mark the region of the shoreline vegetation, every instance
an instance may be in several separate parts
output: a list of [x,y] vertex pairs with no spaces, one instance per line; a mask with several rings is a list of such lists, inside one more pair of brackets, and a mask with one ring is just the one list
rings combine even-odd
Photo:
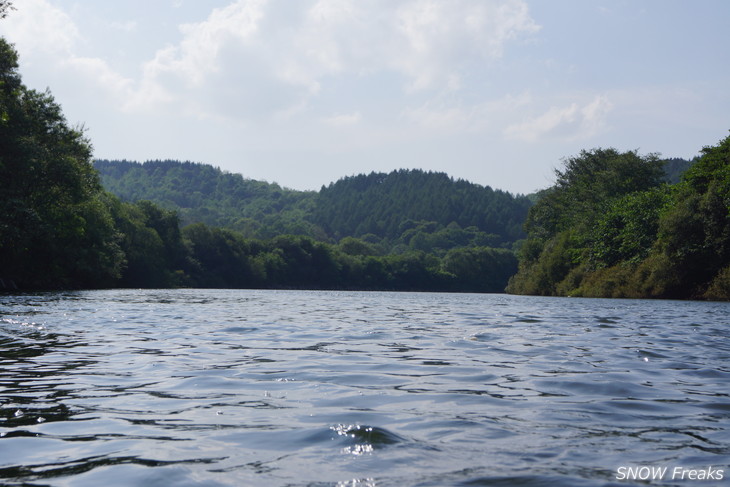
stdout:
[[620,153],[612,149],[595,149],[566,160],[564,169],[556,171],[556,183],[545,191],[529,212],[525,225],[528,237],[518,250],[519,272],[511,278],[506,290],[510,293],[561,296],[730,300],[730,135],[716,145],[703,148],[700,155],[675,184],[668,184],[662,180],[662,163],[655,154],[642,156],[634,152]]
[[553,186],[530,196],[515,195],[429,171],[403,170],[342,178],[316,192],[297,191],[227,173],[208,165],[174,161],[93,161],[91,144],[80,127],[70,127],[50,92],[27,89],[18,72],[18,56],[13,46],[0,37],[0,278],[3,291],[108,288],[170,288],[174,287],[499,292],[564,296],[730,299],[730,137],[704,150],[680,179],[677,175],[691,162],[597,148],[566,160]]

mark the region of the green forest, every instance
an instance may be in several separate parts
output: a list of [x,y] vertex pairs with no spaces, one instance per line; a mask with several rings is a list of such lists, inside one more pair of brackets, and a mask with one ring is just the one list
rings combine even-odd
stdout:
[[[4,40],[0,40],[0,180],[3,186],[0,198],[0,288],[25,290],[121,287],[188,287],[362,289],[501,292],[518,265],[508,235],[489,234],[475,226],[463,228],[455,221],[412,220],[409,216],[420,218],[424,213],[411,209],[425,199],[411,191],[406,195],[419,201],[390,201],[401,208],[403,220],[377,230],[378,234],[349,235],[347,231],[321,225],[333,211],[317,193],[283,190],[276,185],[247,180],[201,164],[158,161],[146,164],[97,162],[106,175],[117,170],[121,184],[148,192],[119,197],[106,189],[92,159],[92,146],[81,129],[69,126],[51,93],[27,89],[20,78],[17,52]],[[452,180],[440,174],[416,172],[412,176],[436,179],[442,187],[467,187],[472,191],[493,194],[491,189]],[[515,206],[509,209],[526,215],[527,203],[499,192]],[[370,195],[370,201],[355,199],[349,205],[368,205],[381,194]],[[418,184],[399,179],[393,191]],[[144,175],[134,173],[142,167]]]
[[611,149],[593,149],[566,160],[552,187],[528,196],[515,195],[433,172],[406,170],[346,177],[314,191],[298,191],[224,172],[210,165],[177,161],[94,161],[92,147],[82,128],[70,126],[50,92],[28,89],[21,80],[16,49],[0,38],[0,289],[20,290],[137,287],[281,288],[496,292],[580,296],[728,299],[730,286],[730,160],[728,154],[730,138],[704,150],[696,160],[668,159]]
[[657,156],[603,149],[585,151],[565,161],[564,168],[556,170],[556,183],[544,192],[529,212],[525,225],[528,237],[519,248],[519,271],[509,282],[507,293],[565,296],[690,299],[730,300],[730,136],[715,145],[703,148],[701,154],[673,185],[666,181],[664,163]]
[[516,241],[525,237],[522,226],[532,203],[528,197],[518,196],[461,180],[456,180],[443,173],[405,170],[348,177],[323,187],[319,192],[284,189],[277,185],[243,178],[240,174],[231,174],[209,165],[171,160],[139,162],[98,160],[94,162],[105,188],[127,202],[149,200],[164,208],[177,211],[183,226],[199,222],[236,231],[247,238],[268,239],[284,234],[303,235],[325,242],[335,243],[346,237],[356,237],[374,245],[382,253],[402,253],[410,249],[443,255],[451,248],[469,246],[511,247]]

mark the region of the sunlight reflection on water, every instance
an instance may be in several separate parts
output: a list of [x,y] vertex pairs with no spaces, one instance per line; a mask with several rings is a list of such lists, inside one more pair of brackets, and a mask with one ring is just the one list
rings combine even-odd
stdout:
[[540,298],[499,295],[211,290],[118,290],[0,296],[0,477],[6,484],[103,485],[483,485],[603,485],[615,481],[616,469],[621,465],[706,466],[730,465],[730,381],[727,303]]

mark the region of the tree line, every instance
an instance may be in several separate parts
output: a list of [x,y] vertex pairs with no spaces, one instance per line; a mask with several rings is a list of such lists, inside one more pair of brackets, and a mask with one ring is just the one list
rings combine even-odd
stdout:
[[566,160],[564,168],[557,171],[555,184],[544,192],[529,212],[525,226],[528,236],[519,250],[519,271],[510,281],[507,291],[512,293],[569,296],[704,299],[730,300],[730,136],[713,146],[707,146],[674,185],[666,182],[663,162],[654,154],[641,155],[636,152],[620,152],[613,149],[595,149]]
[[343,178],[321,189],[314,208],[313,220],[324,229],[327,234],[335,237],[372,235],[392,241],[402,238],[405,222],[433,221],[439,226],[437,231],[450,225],[454,228],[471,228],[492,238],[495,244],[509,244],[525,237],[521,227],[531,203],[527,197],[508,193],[462,180],[455,180],[444,173],[404,169],[387,173],[372,173]]
[[524,237],[522,224],[532,203],[528,198],[451,178],[447,174],[417,170],[405,170],[348,177],[324,187],[318,192],[291,190],[269,183],[247,179],[204,164],[166,160],[145,162],[97,160],[95,164],[105,188],[129,203],[146,199],[178,212],[183,225],[200,222],[234,230],[249,238],[269,239],[282,234],[305,235],[324,242],[335,243],[346,237],[362,238],[389,253],[412,248],[444,255],[449,249],[465,246],[511,247],[514,242]]
[[[324,242],[310,236],[279,234],[266,239],[248,238],[238,232],[201,223],[181,225],[178,213],[150,201],[125,201],[105,190],[92,161],[92,146],[80,127],[70,127],[49,91],[39,92],[25,87],[18,72],[18,56],[12,45],[0,38],[0,241],[0,279],[22,289],[96,288],[103,287],[233,287],[424,290],[500,292],[516,268],[516,259],[511,251],[480,246],[481,240],[469,240],[476,232],[452,226],[438,238],[465,238],[473,244],[466,248],[448,248],[439,255],[406,245],[396,253],[386,253],[378,243],[350,237]],[[198,184],[229,184],[234,191],[245,185],[256,205],[249,217],[303,211],[310,195],[283,190],[277,186],[241,179],[221,178],[220,171],[201,165],[170,164],[163,161],[150,164],[152,171],[174,172],[183,191],[196,183],[192,178],[185,183],[185,169],[212,173],[212,177],[197,179]],[[222,190],[232,202],[248,196]],[[186,196],[198,199],[208,191],[203,188]],[[411,224],[409,230],[423,226],[423,222]]]
[[[130,162],[92,161],[92,147],[82,128],[69,126],[51,93],[26,88],[18,72],[18,56],[12,45],[0,38],[0,287],[40,289],[120,287],[189,287],[349,289],[503,292],[527,294],[589,296],[729,299],[730,290],[730,137],[704,149],[695,161],[661,161],[656,155],[597,148],[567,159],[553,186],[530,196],[515,196],[436,173],[407,170],[347,177],[315,192],[299,192],[225,173],[211,166],[173,161]],[[103,188],[111,179],[118,182],[119,197]]]
[[202,222],[210,226],[222,227],[234,230],[249,238],[270,238],[282,234],[293,234],[306,235],[320,240],[325,237],[319,228],[306,217],[310,214],[317,194],[312,191],[298,191],[280,187],[278,184],[248,179],[239,174],[228,173],[210,165],[186,161],[154,160],[143,163],[123,160],[95,160],[94,165],[100,175],[103,187],[127,202],[149,200],[164,208],[177,211],[183,226],[193,223]]

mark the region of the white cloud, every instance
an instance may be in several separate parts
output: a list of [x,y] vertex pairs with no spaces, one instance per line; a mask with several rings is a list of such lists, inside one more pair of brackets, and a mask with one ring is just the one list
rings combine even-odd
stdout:
[[403,116],[412,123],[432,130],[443,131],[451,131],[468,129],[473,123],[474,113],[477,107],[465,108],[462,106],[437,105],[430,101],[419,107],[406,109],[403,113]]
[[[77,53],[79,44],[83,44],[83,36],[70,16],[46,0],[25,0],[14,13],[7,23],[7,35],[15,44],[21,55],[21,66],[30,70],[51,70],[57,76],[46,82],[68,87],[75,86],[80,95],[89,96],[92,92],[95,96],[118,100],[123,99],[130,95],[133,85],[133,81],[124,77],[115,71],[106,61],[99,58],[81,56]],[[102,100],[96,99],[97,104]]]
[[548,109],[545,113],[522,122],[509,125],[505,130],[505,135],[509,138],[531,142],[535,142],[548,138],[555,138],[567,141],[585,139],[595,135],[601,131],[606,125],[605,118],[608,112],[612,109],[612,105],[606,96],[600,94],[581,106],[578,102],[573,102],[565,106],[554,106]]
[[513,120],[516,114],[528,108],[533,102],[533,98],[528,91],[516,95],[508,94],[496,99],[482,101],[478,103],[467,104],[460,101],[458,97],[453,95],[436,97],[415,108],[406,108],[402,113],[402,117],[411,123],[427,129],[442,132],[465,132],[476,133],[504,126],[509,120]]
[[80,36],[77,28],[69,16],[62,10],[53,6],[45,0],[25,0],[16,10],[12,12],[12,16],[5,20],[2,25],[5,35],[15,43],[18,50],[29,56],[45,54],[50,57],[59,53],[69,53]]
[[[120,14],[120,18],[133,20],[117,24],[95,12],[94,19],[105,27],[92,29],[82,7],[65,11],[62,1],[26,0],[4,26],[15,30],[9,37],[18,44],[25,79],[29,64],[40,66],[37,78],[50,85],[72,119],[86,121],[101,157],[181,157],[215,162],[261,156],[286,158],[288,154],[348,154],[348,160],[377,159],[388,165],[387,153],[406,160],[414,158],[423,136],[435,140],[501,128],[532,101],[527,94],[511,97],[483,86],[511,41],[533,35],[537,28],[523,0],[453,0],[449,2],[430,0],[307,0],[237,0],[209,12],[207,16],[172,29],[151,44],[116,45],[128,32],[147,40],[151,21]],[[133,148],[119,145],[121,137],[136,141]],[[116,36],[93,38],[105,30],[116,30]],[[437,150],[418,160],[439,158]],[[338,129],[336,138],[327,127]]]
[[[524,0],[455,0],[448,2],[429,0],[375,0],[366,3],[356,0],[311,0],[294,3],[283,0],[238,0],[212,11],[205,20],[179,26],[180,41],[158,48],[153,57],[141,64],[137,80],[121,75],[111,62],[80,53],[92,41],[85,38],[69,15],[47,0],[26,0],[7,25],[26,63],[52,65],[65,80],[55,84],[84,86],[115,100],[112,106],[117,110],[140,113],[167,111],[197,118],[243,122],[285,120],[311,112],[319,121],[328,117],[324,114],[339,111],[317,104],[332,84],[356,86],[369,76],[385,76],[400,93],[401,101],[412,95],[437,99],[411,112],[426,125],[449,127],[473,117],[455,97],[451,105],[439,99],[442,93],[459,93],[464,87],[464,73],[500,57],[506,43],[518,36],[529,35],[539,29],[530,17]],[[139,29],[136,21],[109,22],[109,28],[129,32]],[[358,102],[372,105],[385,86],[368,86],[369,99]],[[345,119],[330,118],[330,123],[343,123]],[[350,106],[352,113],[366,107]],[[403,105],[394,112],[409,112]]]
[[458,91],[462,86],[461,71],[472,65],[500,57],[505,43],[516,36],[533,32],[538,28],[529,17],[525,4],[520,0],[492,1],[477,4],[464,0],[449,3],[421,0],[395,2],[382,0],[366,3],[353,0],[323,0],[293,4],[279,0],[239,0],[224,8],[214,10],[206,20],[181,27],[183,38],[179,44],[159,50],[154,59],[146,63],[136,103],[141,107],[159,102],[179,104],[206,117],[230,117],[242,119],[257,119],[291,111],[292,107],[312,106],[309,102],[318,96],[326,83],[334,78],[347,79],[354,83],[363,76],[379,73],[390,73],[400,76],[407,92],[430,90]]
[[428,89],[437,86],[460,86],[459,77],[465,63],[478,63],[501,57],[506,42],[520,35],[536,32],[539,28],[529,16],[526,5],[522,1],[478,2],[465,1],[445,2],[433,0],[415,0],[399,7],[396,11],[397,30],[405,41],[388,47],[390,55],[386,57],[393,68],[407,74],[411,80],[410,88],[414,90]]
[[[652,39],[672,39],[670,19],[686,18],[686,7],[649,7],[668,22],[649,22],[649,15],[637,17],[628,4],[610,4],[610,15],[588,6],[582,23],[553,9],[534,8],[543,30],[533,20],[526,0],[271,0],[159,1],[140,11],[132,2],[99,2],[95,0],[18,0],[9,17],[0,22],[0,33],[17,46],[24,83],[35,88],[50,87],[70,121],[83,120],[101,157],[174,157],[199,160],[287,184],[320,184],[342,174],[406,164],[456,168],[459,159],[464,176],[484,172],[482,182],[504,187],[528,189],[529,171],[508,171],[502,161],[536,167],[540,161],[550,163],[586,144],[620,146],[683,155],[715,140],[715,133],[727,125],[727,63],[702,61],[723,58],[721,21],[728,9],[722,1],[707,8],[706,22],[688,22],[689,43],[650,43],[638,50],[640,32],[652,32]],[[628,37],[607,51],[601,37],[584,34],[625,28]],[[491,179],[509,175],[514,182],[506,184]],[[316,169],[329,160],[329,172]],[[645,56],[652,45],[657,56]]]
[[68,67],[76,73],[83,79],[89,81],[94,85],[110,94],[117,99],[126,96],[131,93],[133,81],[122,76],[111,68],[106,61],[96,58],[71,56],[63,61],[63,65]]
[[580,138],[586,138],[595,135],[607,127],[606,119],[606,115],[613,109],[613,105],[606,96],[596,96],[593,101],[586,105],[581,110],[581,118],[582,116]]
[[133,21],[119,22],[121,21],[113,21],[109,23],[109,27],[113,29],[121,31],[127,33],[131,33],[137,29],[137,22]]
[[323,122],[331,126],[338,127],[356,125],[361,121],[362,117],[361,113],[358,111],[346,114],[339,114],[324,118]]
[[237,2],[222,9],[214,9],[207,20],[199,23],[181,25],[180,29],[184,39],[176,46],[168,46],[158,51],[155,58],[145,64],[144,69],[145,81],[151,82],[164,80],[167,74],[182,79],[187,86],[198,86],[209,76],[221,71],[221,52],[226,45],[236,43],[245,44],[250,41],[256,33],[259,22],[263,14],[262,9],[265,1],[250,1],[248,2]]

